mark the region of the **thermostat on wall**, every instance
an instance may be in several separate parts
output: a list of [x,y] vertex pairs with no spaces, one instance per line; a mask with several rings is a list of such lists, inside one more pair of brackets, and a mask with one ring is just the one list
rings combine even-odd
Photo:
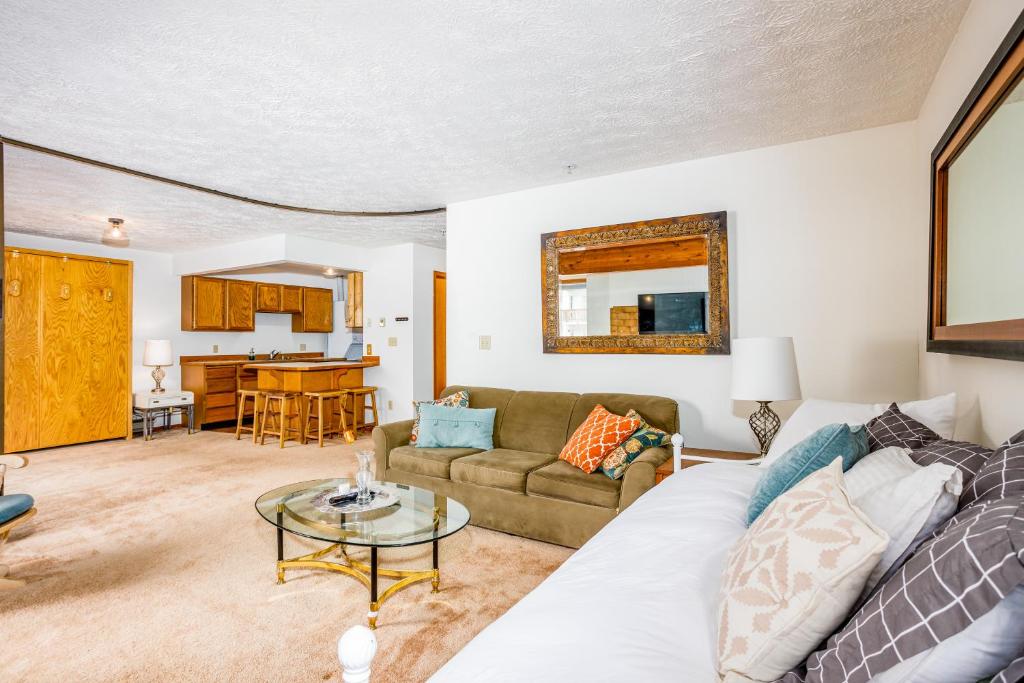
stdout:
[[401,316],[395,318],[395,322],[407,322],[409,321],[409,317],[407,316]]

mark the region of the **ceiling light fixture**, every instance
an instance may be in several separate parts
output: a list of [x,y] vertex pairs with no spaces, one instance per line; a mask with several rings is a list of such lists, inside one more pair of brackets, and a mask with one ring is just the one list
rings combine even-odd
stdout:
[[108,218],[109,226],[104,230],[102,238],[103,243],[111,246],[124,247],[129,244],[129,239],[123,226],[124,220],[120,218]]
[[338,273],[333,267],[327,267],[323,272],[323,276],[329,278],[333,277],[337,277]]

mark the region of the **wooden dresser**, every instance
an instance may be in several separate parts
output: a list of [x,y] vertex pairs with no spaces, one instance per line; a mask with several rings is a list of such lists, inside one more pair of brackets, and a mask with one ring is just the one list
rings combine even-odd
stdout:
[[9,247],[4,250],[6,280],[4,288],[4,452],[12,452],[114,438],[131,438],[132,304],[132,263],[127,261]]

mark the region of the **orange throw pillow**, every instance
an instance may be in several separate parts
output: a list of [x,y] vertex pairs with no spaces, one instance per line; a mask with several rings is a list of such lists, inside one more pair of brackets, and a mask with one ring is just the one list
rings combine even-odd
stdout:
[[575,431],[569,441],[562,450],[559,457],[589,474],[594,472],[609,453],[621,444],[640,427],[642,420],[620,416],[612,413],[599,404],[595,406],[587,418]]

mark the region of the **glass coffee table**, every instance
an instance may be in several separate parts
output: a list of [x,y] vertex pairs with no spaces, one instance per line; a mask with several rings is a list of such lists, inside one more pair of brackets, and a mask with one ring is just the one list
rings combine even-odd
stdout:
[[[389,506],[363,512],[345,513],[334,510],[324,511],[314,506],[314,498],[345,483],[355,486],[350,479],[327,479],[294,483],[270,491],[258,497],[255,506],[260,515],[277,528],[277,582],[284,583],[286,570],[299,568],[327,570],[352,576],[364,584],[370,591],[368,622],[370,628],[375,628],[380,606],[395,593],[415,583],[431,579],[433,593],[438,592],[440,584],[438,541],[464,528],[470,520],[469,511],[459,502],[425,489],[387,482],[374,482],[371,489],[392,494],[397,501]],[[378,564],[378,549],[410,546],[432,543],[432,569],[414,570],[381,568]],[[327,547],[308,554],[288,559],[284,558],[284,536],[286,532],[331,544]],[[369,565],[349,557],[345,546],[369,547],[370,559]],[[379,577],[398,580],[379,592]],[[321,559],[336,551],[339,562]]]

